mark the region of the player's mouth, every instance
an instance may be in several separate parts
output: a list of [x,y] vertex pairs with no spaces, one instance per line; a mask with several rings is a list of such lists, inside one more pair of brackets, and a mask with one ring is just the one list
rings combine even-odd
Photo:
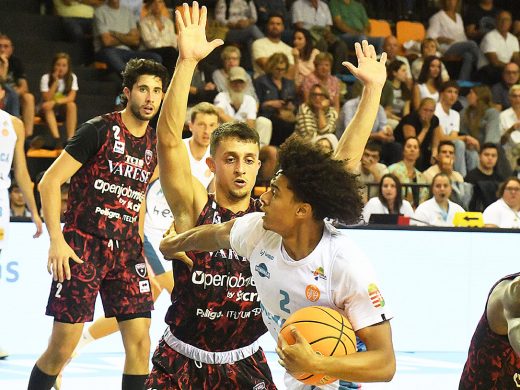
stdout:
[[154,107],[152,106],[144,106],[143,108],[144,112],[148,115],[150,115],[154,113]]
[[234,184],[242,188],[246,186],[247,185],[247,181],[243,179],[239,178],[238,178],[234,180]]

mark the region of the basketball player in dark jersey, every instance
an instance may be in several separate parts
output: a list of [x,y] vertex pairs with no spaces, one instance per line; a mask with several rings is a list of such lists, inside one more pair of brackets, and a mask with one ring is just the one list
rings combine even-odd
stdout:
[[461,378],[459,386],[459,390],[478,390],[482,389],[491,390],[515,389],[520,387],[520,273],[515,273],[499,280],[490,291],[484,313],[479,322],[471,341],[467,360]]
[[[116,317],[121,331],[126,354],[122,385],[123,389],[142,389],[148,372],[149,352],[149,326],[153,303],[143,255],[138,223],[141,205],[146,189],[154,174],[157,163],[155,131],[149,126],[149,121],[157,113],[168,78],[166,69],[155,61],[136,59],[128,62],[123,74],[123,92],[127,102],[125,110],[96,117],[80,126],[64,151],[45,174],[39,186],[47,229],[50,236],[48,270],[54,274],[46,314],[54,317],[53,331],[47,349],[34,365],[28,385],[28,389],[50,389],[79,340],[85,321],[92,321],[96,297],[100,291],[106,317]],[[63,232],[60,227],[60,185],[70,178],[70,188]]]

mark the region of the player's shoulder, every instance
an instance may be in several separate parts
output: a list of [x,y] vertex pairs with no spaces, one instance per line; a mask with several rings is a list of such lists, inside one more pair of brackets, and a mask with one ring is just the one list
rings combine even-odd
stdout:
[[364,259],[366,257],[362,250],[356,243],[348,229],[338,229],[330,224],[326,223],[327,240],[329,241],[331,255],[334,262],[338,262],[346,264]]

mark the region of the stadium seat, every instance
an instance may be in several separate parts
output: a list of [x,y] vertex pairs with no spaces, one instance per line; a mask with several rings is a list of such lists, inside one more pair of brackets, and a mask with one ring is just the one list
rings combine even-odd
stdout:
[[402,45],[406,42],[412,40],[420,42],[426,37],[426,33],[425,28],[423,24],[419,22],[403,21],[398,21],[396,25],[396,35],[398,42]]
[[369,19],[370,27],[370,32],[368,35],[371,37],[386,37],[392,34],[390,24],[385,20]]

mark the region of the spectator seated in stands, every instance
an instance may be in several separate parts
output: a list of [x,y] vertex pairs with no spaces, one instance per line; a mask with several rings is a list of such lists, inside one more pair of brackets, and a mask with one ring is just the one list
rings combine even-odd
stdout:
[[459,4],[459,0],[441,0],[442,9],[431,17],[429,21],[429,27],[427,31],[427,36],[437,40],[441,53],[445,56],[453,56],[462,57],[462,64],[458,78],[460,80],[471,80],[472,71],[477,65],[479,60],[482,55],[477,44],[473,41],[468,40],[465,33],[463,22],[461,16],[457,11]]
[[320,135],[314,138],[314,143],[322,150],[327,153],[333,153],[336,149],[339,143],[339,142],[335,135],[333,134],[323,134],[325,135]]
[[443,173],[438,173],[432,180],[430,191],[431,191],[432,197],[428,200],[420,204],[415,211],[414,218],[411,222],[411,224],[419,226],[454,226],[453,220],[456,213],[465,211],[461,206],[449,200],[452,192],[452,189],[449,177]]
[[442,85],[441,65],[442,63],[440,58],[433,56],[425,57],[417,82],[414,86],[413,91],[413,106],[416,111],[418,110],[420,102],[425,98],[432,98],[436,103],[439,99],[439,91]]
[[[413,137],[410,137],[406,139],[403,147],[402,160],[388,167],[389,173],[393,173],[403,185],[408,184],[428,184],[423,174],[417,169],[415,165],[420,156],[420,147],[417,138]],[[410,188],[403,186],[403,198],[407,200],[415,207],[417,206],[428,198],[428,189],[425,187],[421,187],[411,186]]]
[[254,80],[255,89],[260,103],[259,116],[269,119],[272,123],[273,130],[270,145],[279,146],[289,136],[293,133],[296,119],[295,111],[296,89],[294,81],[285,77],[289,67],[289,61],[286,55],[282,53],[275,53],[269,57],[266,66],[266,74]]
[[388,37],[384,38],[383,51],[387,53],[387,66],[393,62],[397,60],[401,61],[405,67],[406,77],[405,82],[407,87],[411,90],[413,86],[413,81],[409,62],[407,58],[401,55],[399,55],[400,51],[400,45],[397,39],[394,35],[389,35]]
[[520,166],[520,88],[520,84],[515,84],[510,89],[509,96],[511,107],[505,110],[500,113],[501,144],[504,148],[506,156],[513,170],[517,170]]
[[285,22],[285,30],[282,35],[282,39],[287,43],[289,43],[292,36],[292,32],[290,29],[291,22],[290,21],[290,14],[286,5],[286,1],[274,0],[254,0],[256,8],[257,14],[257,21],[256,25],[265,33],[269,17],[272,14],[280,14]]
[[487,207],[483,212],[483,216],[485,227],[511,228],[520,229],[520,179],[516,177],[510,177],[500,185],[498,193],[499,199]]
[[382,148],[379,142],[369,140],[366,145],[360,162],[353,172],[358,175],[358,179],[363,186],[362,195],[364,203],[370,198],[377,196],[377,187],[372,184],[380,183],[381,177],[389,172],[387,166],[379,162]]
[[246,85],[246,71],[241,67],[237,66],[230,69],[229,74],[229,87],[228,91],[218,93],[215,98],[214,105],[216,106],[220,121],[224,123],[235,121],[245,122],[250,128],[255,128],[255,122],[257,115],[257,105],[254,98],[244,92]]
[[266,30],[266,36],[262,38],[255,40],[252,45],[252,55],[254,74],[255,79],[265,73],[265,68],[268,60],[271,55],[277,53],[284,53],[287,57],[289,61],[289,69],[287,73],[287,78],[294,78],[294,60],[292,50],[292,48],[281,40],[282,34],[284,30],[284,20],[281,14],[271,14],[268,19]]
[[476,86],[471,88],[469,92],[466,96],[467,106],[461,111],[460,116],[461,120],[460,124],[461,132],[469,134],[478,140],[481,144],[487,142],[498,144],[500,140],[500,113],[492,106],[490,89],[486,86]]
[[332,108],[327,90],[319,84],[315,84],[311,89],[308,100],[300,105],[296,117],[295,133],[304,139],[312,141],[318,136],[326,134],[332,134],[335,138],[336,125],[338,114],[336,110]]
[[392,129],[395,129],[402,118],[410,113],[411,97],[411,92],[406,83],[407,79],[406,67],[405,63],[399,60],[395,60],[387,66],[388,79],[391,82],[393,90],[393,100],[391,106],[385,107],[385,110],[387,115],[388,123]]
[[345,42],[332,33],[331,28],[333,24],[331,12],[327,3],[321,0],[295,0],[291,7],[291,13],[293,25],[295,29],[302,28],[309,30],[315,47],[322,52],[327,52],[331,53],[332,72],[335,74],[344,72],[344,68],[341,63],[348,57],[348,48]]
[[442,84],[440,91],[440,100],[436,107],[435,114],[439,119],[439,132],[438,141],[449,140],[455,144],[456,153],[455,162],[455,170],[459,172],[464,177],[468,171],[476,167],[478,163],[478,159],[479,141],[471,135],[461,134],[460,129],[460,114],[451,108],[457,102],[459,94],[459,85],[454,81],[449,81]]
[[130,48],[139,46],[140,40],[140,35],[134,15],[126,7],[120,6],[119,0],[106,0],[106,3],[95,9],[94,18],[94,46],[97,59],[106,63],[120,75],[128,61],[133,58],[142,58],[154,60],[158,62],[162,62],[162,58],[157,54],[144,51],[138,51]]
[[265,36],[256,24],[257,18],[257,14],[255,5],[253,1],[241,0],[218,0],[215,6],[215,20],[228,28],[225,40],[226,44],[234,44],[239,45],[245,51],[249,50],[250,45],[252,41]]
[[[386,113],[384,109],[380,104],[376,118],[373,125],[369,140],[378,141],[382,146],[381,160],[384,164],[389,165],[400,160],[402,153],[402,146],[395,141],[391,127],[387,123]],[[343,106],[338,121],[336,134],[338,139],[340,139],[343,132],[346,127],[352,120],[360,102],[360,97],[348,100]]]
[[25,200],[23,194],[22,190],[20,188],[16,183],[12,183],[11,187],[9,189],[10,218],[15,218],[19,220],[22,219],[29,221],[31,221],[31,212],[27,209]]
[[[235,46],[226,46],[221,53],[221,57],[222,67],[213,71],[212,78],[218,92],[223,92],[227,91],[229,87],[229,83],[228,79],[229,75],[229,70],[233,67],[240,66],[241,54],[239,49]],[[257,102],[258,100],[251,76],[246,72],[246,87],[244,91],[247,94],[254,97]]]
[[0,34],[0,79],[5,82],[4,88],[9,95],[11,100],[10,104],[15,105],[10,107],[11,111],[5,109],[12,115],[19,116],[21,106],[21,118],[24,124],[26,137],[30,137],[33,135],[35,108],[35,100],[34,95],[30,92],[24,67],[20,59],[13,54],[14,47],[10,38],[4,34]]
[[511,14],[507,11],[500,11],[497,16],[497,27],[485,35],[480,45],[481,50],[485,54],[481,58],[479,65],[479,79],[485,83],[491,85],[499,81],[505,66],[511,61],[520,66],[520,50],[518,38],[510,33],[512,22]]
[[292,53],[294,58],[295,70],[295,77],[294,79],[297,89],[300,90],[302,84],[306,77],[310,75],[315,70],[314,61],[316,57],[320,52],[319,50],[313,47],[312,38],[308,30],[301,28],[295,28],[293,36],[293,46]]
[[464,179],[460,173],[454,170],[455,152],[455,147],[452,141],[442,141],[437,145],[436,163],[423,172],[423,174],[428,184],[430,184],[435,176],[439,173],[445,173],[449,178],[452,184],[455,183],[463,183]]
[[494,5],[493,0],[478,0],[478,4],[472,3],[468,3],[466,7],[466,11],[464,15],[465,29],[466,34],[469,39],[473,40],[478,44],[480,43],[485,34],[494,29],[496,25],[496,17],[498,10]]
[[377,53],[380,53],[383,43],[383,38],[379,37],[371,37],[367,35],[370,33],[370,23],[365,9],[362,3],[356,0],[330,0],[329,5],[334,27],[334,31],[347,45],[347,47],[353,47],[355,42],[360,42],[366,40],[375,47]]
[[177,41],[173,21],[167,16],[168,12],[165,8],[164,0],[145,0],[144,2],[147,15],[141,18],[139,25],[141,40],[146,51],[155,53],[161,56],[163,64],[167,69],[171,76],[174,70],[178,55],[177,46]]
[[331,101],[331,105],[339,114],[340,100],[340,81],[337,77],[332,75],[331,71],[332,69],[333,59],[331,53],[323,52],[316,55],[314,62],[314,71],[307,76],[304,80],[302,87],[303,101],[308,101],[311,88],[316,84],[322,85],[328,92]]
[[502,73],[502,77],[501,81],[493,85],[491,89],[492,93],[492,97],[493,103],[499,111],[501,111],[510,108],[509,91],[512,86],[520,82],[520,66],[515,63],[509,62],[504,68]]
[[504,179],[500,173],[496,169],[498,157],[498,145],[491,143],[483,143],[479,153],[479,165],[474,169],[468,172],[464,181],[473,185],[473,194],[469,206],[469,210],[482,212],[484,209],[497,200],[497,190],[500,184]]
[[77,76],[72,72],[70,55],[63,53],[58,53],[54,56],[51,69],[49,73],[42,75],[40,83],[40,90],[42,97],[41,110],[54,141],[54,148],[59,149],[62,145],[58,125],[57,117],[65,119],[66,133],[67,140],[73,136],[77,125],[77,107],[75,101],[78,89],[78,83]]
[[418,111],[413,111],[402,119],[394,131],[395,141],[403,145],[405,140],[410,137],[416,137],[420,145],[420,159],[415,163],[418,170],[423,171],[429,167],[435,160],[436,150],[435,146],[437,143],[436,138],[438,135],[439,119],[434,115],[436,103],[432,98],[425,98],[421,100]]
[[402,199],[402,190],[400,181],[395,175],[388,173],[381,178],[379,183],[377,196],[371,198],[365,205],[362,212],[362,219],[365,223],[369,223],[371,214],[397,214],[409,217],[413,217],[414,213],[411,204],[406,200]]
[[93,62],[93,49],[92,45],[93,31],[93,20],[95,7],[101,6],[106,1],[102,0],[53,0],[55,11],[57,15],[61,17],[66,36],[70,42],[79,42],[82,46],[82,63],[87,64]]
[[497,16],[497,25],[496,29],[492,30],[485,35],[480,44],[480,48],[484,54],[479,63],[479,79],[485,83],[491,85],[499,82],[505,67],[509,62],[513,62],[520,66],[520,50],[517,38],[509,32],[512,23],[511,14],[507,11],[500,11]]
[[[190,87],[188,99],[188,105],[192,106],[202,102],[212,102],[218,93],[218,92],[214,83],[213,83],[208,70],[205,68],[203,63],[199,63],[196,68],[194,73]],[[226,80],[227,83],[227,77]]]
[[[438,48],[436,40],[432,38],[425,38],[421,43],[421,56],[420,56],[414,60],[411,66],[411,72],[414,80],[418,80],[425,58],[432,56],[440,58],[440,53],[438,52]],[[450,77],[444,64],[441,60],[441,78],[443,82],[448,81]]]

